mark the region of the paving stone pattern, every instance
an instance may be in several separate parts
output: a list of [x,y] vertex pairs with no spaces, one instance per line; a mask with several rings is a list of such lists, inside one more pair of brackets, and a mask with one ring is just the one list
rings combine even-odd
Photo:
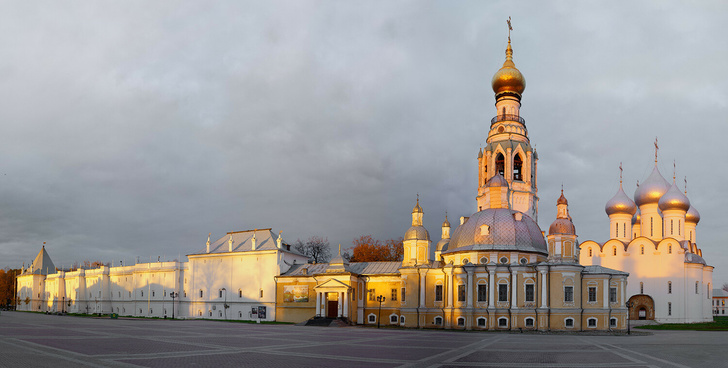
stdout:
[[247,324],[199,320],[112,319],[46,315],[20,312],[3,312],[0,316],[0,367],[314,367],[620,367],[728,367],[728,332],[659,331],[649,334],[625,336],[574,334],[546,334],[390,329],[356,327],[334,328],[285,325]]

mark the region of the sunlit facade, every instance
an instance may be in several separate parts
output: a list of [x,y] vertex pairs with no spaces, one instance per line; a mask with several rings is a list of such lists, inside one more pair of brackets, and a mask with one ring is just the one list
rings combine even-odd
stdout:
[[605,209],[609,218],[610,239],[605,242],[586,241],[581,244],[580,262],[585,265],[598,265],[625,271],[630,274],[627,292],[633,305],[630,311],[630,319],[655,320],[659,322],[684,323],[712,321],[711,301],[713,267],[706,264],[702,251],[697,245],[697,225],[700,219],[698,211],[691,205],[686,193],[677,188],[674,175],[672,185],[664,179],[657,167],[657,150],[653,172],[636,189],[633,202],[623,191],[621,180],[619,190],[607,203]]

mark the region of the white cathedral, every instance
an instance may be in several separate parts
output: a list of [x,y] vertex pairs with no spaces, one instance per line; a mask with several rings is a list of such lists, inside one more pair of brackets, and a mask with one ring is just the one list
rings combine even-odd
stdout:
[[[314,316],[351,317],[358,323],[376,323],[375,307],[384,307],[392,323],[408,327],[483,329],[583,329],[624,330],[626,318],[669,322],[711,321],[712,266],[707,265],[696,243],[699,214],[674,182],[670,185],[655,167],[651,175],[636,189],[633,202],[621,187],[605,208],[610,221],[610,239],[605,242],[585,241],[579,245],[564,193],[556,202],[558,214],[547,235],[538,227],[538,155],[532,147],[520,108],[526,80],[515,66],[509,37],[505,63],[492,79],[497,115],[491,120],[486,145],[478,154],[477,213],[461,218],[450,239],[450,222],[444,220],[441,240],[434,245],[422,223],[422,209],[418,202],[413,211],[413,226],[405,234],[405,259],[401,262],[362,262],[349,264],[339,255],[329,264],[308,265],[306,257],[298,253],[270,229],[229,232],[212,243],[209,237],[203,249],[188,255],[188,262],[155,262],[65,271],[56,269],[44,246],[30,267],[17,277],[17,310],[48,312],[111,313],[136,316],[258,320],[302,321]],[[376,304],[375,294],[390,296],[384,306]]]

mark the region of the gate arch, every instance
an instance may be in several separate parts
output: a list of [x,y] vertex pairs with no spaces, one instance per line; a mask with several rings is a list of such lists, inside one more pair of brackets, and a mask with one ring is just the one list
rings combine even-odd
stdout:
[[[640,319],[647,320],[654,320],[655,313],[654,308],[654,301],[649,295],[643,294],[632,295],[629,300],[632,304],[632,306],[629,310],[629,320],[636,320]],[[644,311],[642,316],[640,314],[640,310]]]

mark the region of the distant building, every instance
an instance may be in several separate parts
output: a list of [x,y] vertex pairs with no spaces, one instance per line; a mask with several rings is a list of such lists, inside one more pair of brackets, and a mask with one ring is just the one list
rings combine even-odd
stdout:
[[726,302],[728,302],[728,292],[722,289],[713,289],[712,304],[713,316],[726,316]]

